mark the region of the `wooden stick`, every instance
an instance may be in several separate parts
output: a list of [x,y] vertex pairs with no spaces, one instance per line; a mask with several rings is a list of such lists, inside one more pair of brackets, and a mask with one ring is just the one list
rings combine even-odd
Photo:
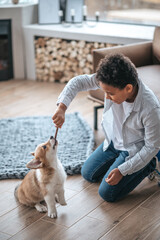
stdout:
[[58,130],[58,126],[56,129],[55,135],[54,139],[55,138],[56,141]]

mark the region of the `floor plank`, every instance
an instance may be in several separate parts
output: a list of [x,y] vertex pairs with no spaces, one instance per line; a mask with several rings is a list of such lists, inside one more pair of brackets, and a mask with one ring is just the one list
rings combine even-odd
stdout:
[[14,194],[9,192],[3,192],[0,196],[0,217],[10,211],[17,207],[19,204],[15,199]]
[[155,223],[155,227],[154,225],[153,228],[146,238],[144,239],[147,240],[159,240],[160,238],[160,223],[156,224]]
[[[155,199],[155,193],[157,190],[159,194],[159,187],[153,183],[148,181],[148,179],[145,179],[135,190],[126,197],[123,199],[119,201],[114,203],[110,203],[104,202],[93,211],[88,214],[88,216],[93,217],[95,218],[106,222],[106,226],[110,229],[116,225],[124,219],[127,215],[131,214],[136,208],[142,204],[142,206],[146,206],[142,203],[147,200],[145,199],[149,199],[148,202],[152,202],[154,201],[150,200],[150,198],[154,193],[153,199]],[[158,200],[157,197],[156,200]]]
[[[118,240],[116,239],[130,240],[128,239],[134,240],[138,239],[139,240],[144,240],[151,232],[155,225],[159,224],[160,220],[160,211],[157,212],[156,210],[146,209],[139,207],[133,213],[127,217],[114,228],[108,233],[103,236],[100,240]],[[154,239],[152,238],[151,238],[152,240]]]
[[11,236],[4,233],[0,232],[0,239],[3,240],[8,240]]
[[7,212],[6,214],[0,217],[0,231],[4,233],[13,235],[17,233],[25,228],[36,221],[41,218],[46,214],[44,213],[39,213],[35,208],[31,208],[20,205],[21,206],[19,206],[12,210]]
[[72,225],[80,219],[84,217],[85,215],[89,214],[90,211],[92,211],[103,202],[103,201],[98,194],[98,184],[93,184],[86,188],[73,197],[67,201],[67,206],[60,206],[57,208],[58,214],[58,218],[56,219],[51,219],[46,216],[43,217],[43,219],[68,227],[72,226]]
[[58,234],[59,234],[66,229],[67,228],[65,228],[61,226],[56,225],[50,222],[39,220],[31,225],[27,228],[15,235],[11,238],[9,239],[12,240],[31,240],[29,239],[38,240],[52,240],[56,238]]
[[[107,230],[105,222],[99,221],[99,220],[88,217],[85,217],[83,218],[68,229],[58,236],[55,240],[63,240],[61,239],[70,240],[74,240],[72,239],[81,240],[90,240],[99,239]],[[88,230],[92,229],[91,230],[91,231]]]
[[72,189],[65,188],[65,199],[67,200],[71,198],[75,195],[78,194],[78,191],[70,190]]
[[76,174],[76,176],[75,174],[73,179],[73,176],[69,176],[68,175],[67,180],[65,184],[65,187],[71,189],[75,191],[79,191],[78,192],[84,189],[90,185],[92,184],[88,182],[83,179],[80,174]]
[[0,193],[7,191],[11,191],[14,192],[14,189],[18,184],[19,183],[22,181],[18,179],[7,179],[5,180],[0,180]]
[[156,208],[159,212],[159,208],[160,196],[160,190],[156,192],[155,191],[155,195],[154,193],[150,199],[145,201],[141,206],[145,208],[150,209],[156,210]]

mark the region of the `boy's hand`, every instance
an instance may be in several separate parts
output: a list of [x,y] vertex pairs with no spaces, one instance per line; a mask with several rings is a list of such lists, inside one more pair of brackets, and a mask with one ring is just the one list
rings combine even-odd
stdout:
[[123,176],[120,172],[118,168],[113,169],[111,172],[110,172],[108,176],[105,180],[109,185],[117,185],[123,177]]
[[53,122],[55,125],[55,127],[61,128],[65,120],[65,112],[67,108],[63,103],[60,103],[58,106],[58,107],[55,113],[52,118]]

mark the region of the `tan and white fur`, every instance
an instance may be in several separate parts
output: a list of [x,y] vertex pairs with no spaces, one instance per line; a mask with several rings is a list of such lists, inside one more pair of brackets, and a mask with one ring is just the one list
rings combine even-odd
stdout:
[[[27,164],[27,167],[31,169],[25,177],[20,185],[16,187],[15,191],[15,195],[19,202],[25,205],[29,206],[34,207],[40,212],[48,212],[48,216],[52,218],[57,218],[56,204],[57,200],[61,205],[66,205],[64,194],[64,183],[66,179],[66,174],[61,163],[57,157],[57,148],[58,142],[51,136],[49,140],[45,143],[38,145],[34,153],[31,154],[35,157]],[[45,200],[47,207],[40,203]]]

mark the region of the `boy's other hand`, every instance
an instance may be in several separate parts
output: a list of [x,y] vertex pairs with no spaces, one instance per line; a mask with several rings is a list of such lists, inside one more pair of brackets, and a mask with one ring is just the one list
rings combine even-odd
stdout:
[[63,103],[60,103],[58,106],[58,107],[52,118],[53,122],[55,125],[55,127],[61,128],[65,120],[65,112],[67,108]]
[[117,185],[123,177],[123,176],[120,172],[118,168],[113,169],[111,172],[110,172],[108,176],[105,180],[109,185]]

